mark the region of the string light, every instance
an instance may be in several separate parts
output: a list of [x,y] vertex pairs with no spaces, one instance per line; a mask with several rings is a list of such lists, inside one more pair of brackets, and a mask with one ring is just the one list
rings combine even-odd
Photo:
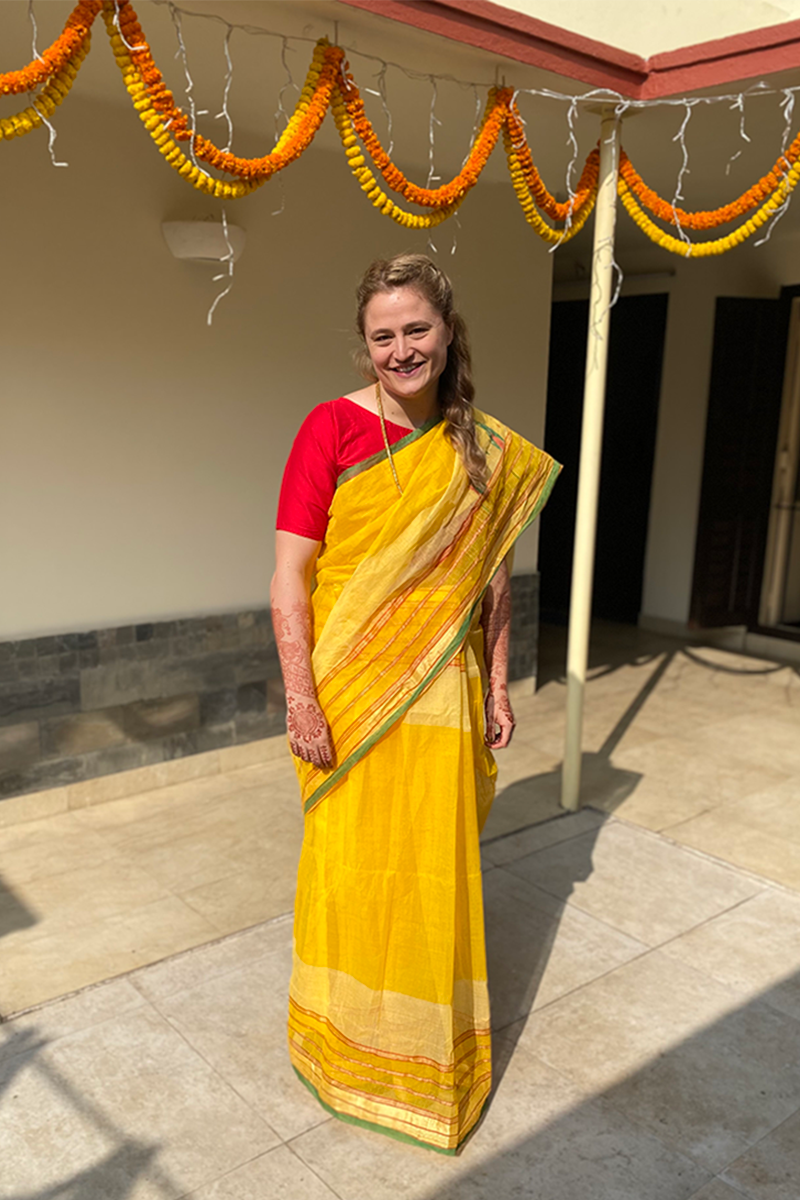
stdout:
[[207,325],[211,326],[216,308],[222,299],[232,291],[234,271],[234,249],[229,236],[227,217],[224,205],[221,212],[223,236],[227,246],[227,253],[221,257],[221,262],[227,262],[227,272],[223,272],[213,277],[213,282],[217,282],[227,277],[229,281],[228,285],[216,297],[210,307],[207,316]]
[[43,62],[45,61],[43,57],[39,52],[37,47],[38,33],[38,28],[36,18],[34,12],[34,7],[33,0],[28,0],[28,14],[32,29],[32,54],[33,58]]
[[215,119],[225,119],[227,123],[228,139],[223,151],[228,152],[232,150],[234,131],[233,121],[228,108],[228,103],[233,77],[233,64],[230,52],[230,40],[234,29],[230,26],[226,31],[223,44],[224,53],[226,61],[226,74],[224,86],[222,108],[216,115]]

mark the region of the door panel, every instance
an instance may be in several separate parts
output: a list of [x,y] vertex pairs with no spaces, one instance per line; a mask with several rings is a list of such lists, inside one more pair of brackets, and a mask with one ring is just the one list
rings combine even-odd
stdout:
[[787,306],[779,300],[760,298],[717,298],[703,472],[689,624],[697,628],[757,623],[764,561],[778,423],[780,412],[787,330]]

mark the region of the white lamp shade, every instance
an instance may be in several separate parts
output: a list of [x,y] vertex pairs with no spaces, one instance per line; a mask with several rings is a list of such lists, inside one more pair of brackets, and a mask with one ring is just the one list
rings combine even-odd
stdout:
[[[179,259],[203,262],[218,262],[228,256],[229,250],[221,222],[206,220],[188,220],[184,221],[168,221],[161,223],[165,240],[173,256]],[[246,237],[245,231],[240,227],[229,223],[227,227],[228,239],[233,250],[233,261],[238,260],[244,248]]]

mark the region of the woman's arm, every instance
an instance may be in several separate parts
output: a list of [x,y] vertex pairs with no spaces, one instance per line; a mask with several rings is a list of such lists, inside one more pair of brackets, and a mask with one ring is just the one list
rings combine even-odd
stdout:
[[484,635],[484,647],[489,680],[489,686],[485,704],[486,722],[486,744],[494,749],[501,749],[509,744],[514,728],[515,722],[508,695],[508,663],[511,619],[511,597],[509,571],[504,560],[491,582],[484,597],[481,619]]
[[321,542],[284,531],[278,531],[276,537],[276,568],[271,587],[271,613],[285,689],[287,710],[287,730],[292,751],[296,756],[321,768],[333,766],[333,749],[329,728],[317,699],[311,664],[311,630],[310,585],[314,566]]

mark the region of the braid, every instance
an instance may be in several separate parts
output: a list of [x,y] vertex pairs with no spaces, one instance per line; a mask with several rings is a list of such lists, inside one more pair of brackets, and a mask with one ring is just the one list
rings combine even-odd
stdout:
[[440,315],[452,332],[446,366],[439,380],[438,397],[445,425],[445,434],[459,455],[472,484],[481,491],[486,479],[486,458],[477,441],[473,405],[475,391],[472,376],[470,347],[465,321],[453,307],[452,285],[442,270],[426,255],[404,252],[388,260],[375,260],[367,270],[357,290],[357,327],[362,343],[355,355],[356,364],[366,379],[375,380],[375,375],[364,341],[364,318],[366,306],[375,294],[401,287],[410,287],[418,291]]

